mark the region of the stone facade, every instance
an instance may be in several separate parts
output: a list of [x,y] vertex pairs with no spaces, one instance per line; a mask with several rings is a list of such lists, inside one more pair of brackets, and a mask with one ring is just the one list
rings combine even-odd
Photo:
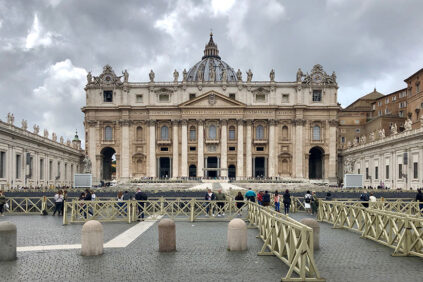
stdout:
[[54,132],[51,139],[48,138],[48,132],[46,129],[43,136],[39,136],[39,127],[35,124],[31,133],[28,129],[27,122],[23,119],[21,127],[14,126],[14,115],[9,113],[7,122],[0,121],[0,189],[6,190],[23,187],[33,188],[38,187],[65,186],[72,186],[73,182],[73,174],[79,172],[81,165],[81,160],[84,155],[77,137],[71,142],[69,139],[66,143],[62,137],[57,141],[57,137]]
[[[218,49],[212,37],[206,46],[202,60],[188,71],[183,70],[181,80],[176,69],[171,82],[156,82],[154,72],[150,71],[149,82],[129,82],[129,75],[126,70],[118,77],[108,64],[97,78],[88,73],[86,89],[86,105],[83,109],[85,116],[86,151],[92,163],[93,182],[115,178],[123,182],[132,178],[157,177],[182,178],[189,177],[242,179],[257,177],[272,177],[308,179],[313,178],[336,181],[338,111],[336,74],[328,75],[318,64],[305,76],[299,68],[296,80],[291,82],[276,82],[274,71],[270,72],[269,81],[252,81],[253,73],[249,70],[245,81],[240,70],[236,71],[220,59]],[[116,174],[112,173],[111,164],[116,160]]]

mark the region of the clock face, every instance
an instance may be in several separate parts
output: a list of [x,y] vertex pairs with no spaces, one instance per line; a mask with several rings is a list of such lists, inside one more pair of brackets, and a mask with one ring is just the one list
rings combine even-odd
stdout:
[[111,83],[112,81],[112,76],[111,75],[107,75],[104,77],[104,81],[107,83]]
[[322,80],[322,76],[319,74],[315,74],[314,76],[313,74],[312,80],[313,78],[313,82],[320,83]]

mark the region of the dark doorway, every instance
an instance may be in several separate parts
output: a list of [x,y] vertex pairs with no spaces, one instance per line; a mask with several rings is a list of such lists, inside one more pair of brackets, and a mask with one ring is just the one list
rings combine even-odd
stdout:
[[229,165],[228,170],[228,178],[236,178],[236,169],[235,165]]
[[190,165],[189,168],[189,177],[196,177],[197,175],[196,169],[197,171],[197,169],[195,165]]
[[266,177],[265,162],[265,157],[256,157],[255,160],[254,167],[255,175],[253,175],[257,178],[261,178]]
[[162,178],[167,178],[171,177],[170,172],[170,158],[168,157],[160,157],[159,160],[159,177]]
[[313,147],[309,152],[309,179],[322,179],[323,177],[323,158],[324,150],[319,147]]
[[101,150],[102,159],[102,180],[111,180],[116,177],[116,166],[115,153],[116,153],[114,149],[110,147],[106,147]]
[[216,157],[208,157],[207,160],[207,168],[215,169],[217,170],[208,170],[207,173],[207,177],[211,178],[215,178],[219,175],[217,175],[218,162],[218,158]]

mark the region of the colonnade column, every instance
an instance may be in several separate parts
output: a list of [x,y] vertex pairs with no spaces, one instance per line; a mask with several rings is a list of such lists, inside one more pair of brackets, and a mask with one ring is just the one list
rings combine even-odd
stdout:
[[179,126],[178,128],[179,122],[175,120],[171,122],[173,127],[172,129],[173,135],[172,139],[173,143],[172,148],[173,155],[172,162],[172,178],[175,178],[179,176],[179,140],[178,136]]
[[277,156],[275,156],[275,120],[270,120],[269,123],[269,159],[268,166],[269,164],[268,176],[271,177],[275,177],[275,160]]
[[228,169],[227,162],[227,120],[222,120],[221,123],[221,149],[220,147],[221,153],[221,162],[220,166],[221,170],[221,175],[222,177],[226,177],[228,176],[228,172],[227,167]]
[[[100,143],[100,140],[97,141],[97,134],[99,127],[99,123],[97,122],[87,121],[85,125],[86,127],[88,124],[88,137],[87,135],[88,141],[88,158],[90,159],[92,167],[91,166],[91,171],[93,175],[93,184],[97,184],[100,180],[101,176],[99,163],[97,162],[96,151],[96,144]],[[48,177],[46,177],[46,183],[52,179],[50,175],[50,158],[46,158],[45,162],[48,164],[48,168],[46,171],[46,175],[48,175]]]
[[154,178],[155,177],[156,177],[156,132],[156,123],[154,120],[150,120],[149,127],[149,170],[150,168],[149,176]]
[[246,136],[246,177],[252,177],[252,120],[247,120],[246,125],[246,131],[247,129]]
[[329,121],[329,171],[327,175],[330,182],[334,182],[334,184],[337,183],[336,171],[337,167],[336,165],[337,163],[337,154],[336,150],[337,146],[336,147],[337,135],[337,127],[338,123],[336,120],[333,120]]
[[295,145],[295,177],[299,178],[303,178],[303,161],[304,157],[303,146],[303,126],[305,122],[304,120],[300,119],[296,119],[295,122],[295,138],[296,136]]
[[188,147],[187,136],[187,120],[182,120],[182,124],[181,133],[182,137],[181,152],[181,169],[180,176],[183,177],[188,177],[188,171],[187,167],[188,157],[188,151],[187,145]]
[[129,120],[124,120],[120,122],[121,128],[121,165],[120,163],[121,170],[121,174],[120,176],[122,180],[126,180],[129,179],[129,164],[130,160],[129,155],[129,139],[130,141],[129,134]]
[[199,120],[198,123],[198,137],[197,139],[198,143],[197,148],[198,146],[197,163],[197,177],[204,177],[204,130],[204,122],[203,120]]
[[238,137],[237,150],[237,165],[236,170],[237,168],[236,177],[237,179],[241,179],[244,177],[243,150],[243,122],[242,120],[238,120],[238,134],[237,139]]

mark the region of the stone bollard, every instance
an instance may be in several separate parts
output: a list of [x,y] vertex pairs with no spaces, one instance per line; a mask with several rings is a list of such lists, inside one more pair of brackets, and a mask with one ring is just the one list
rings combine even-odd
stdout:
[[161,219],[158,225],[159,241],[159,252],[171,252],[176,251],[176,233],[175,224],[173,220],[169,219]]
[[314,250],[318,250],[320,247],[319,241],[320,235],[320,228],[319,224],[315,219],[311,218],[304,218],[299,222],[313,229],[313,240]]
[[103,229],[102,225],[99,221],[95,220],[90,220],[85,223],[82,228],[81,247],[81,256],[95,256],[103,254],[103,242],[104,244],[103,235]]
[[227,236],[228,244],[228,250],[231,251],[243,251],[247,250],[247,226],[245,222],[241,219],[237,218],[231,220],[228,225],[228,232]]
[[17,230],[16,225],[10,222],[6,221],[2,222],[0,222],[0,261],[8,261],[15,260],[17,256]]

